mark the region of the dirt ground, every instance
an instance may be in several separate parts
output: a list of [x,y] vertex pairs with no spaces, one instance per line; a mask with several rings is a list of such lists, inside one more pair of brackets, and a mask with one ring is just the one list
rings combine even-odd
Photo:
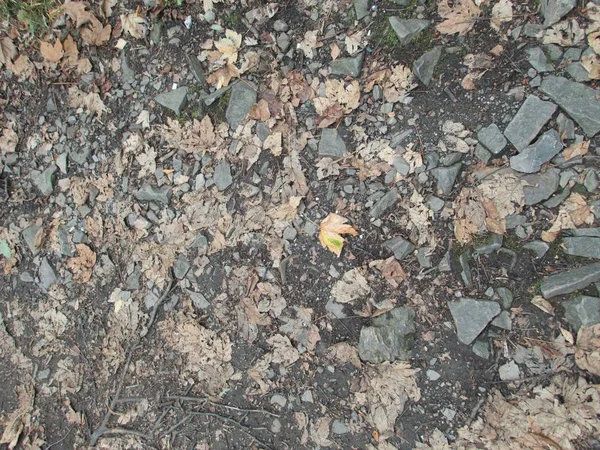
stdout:
[[[476,156],[477,130],[494,122],[504,129],[530,94],[537,95],[526,50],[542,39],[514,33],[515,28],[544,22],[538,2],[512,2],[512,17],[495,30],[490,25],[494,2],[484,2],[466,33],[444,33],[435,28],[446,20],[432,1],[367,2],[368,15],[357,21],[357,7],[342,0],[184,2],[103,1],[60,13],[52,29],[38,41],[8,20],[1,36],[14,42],[16,53],[6,59],[1,77],[0,254],[0,448],[36,449],[332,449],[495,448],[600,449],[600,333],[591,340],[566,319],[563,304],[577,295],[599,296],[597,283],[547,300],[540,297],[540,284],[548,276],[597,263],[597,259],[565,254],[562,240],[572,228],[597,230],[599,190],[584,189],[583,180],[590,170],[598,172],[599,138],[589,137],[587,157],[570,164],[553,160],[542,168],[559,167],[566,182],[555,193],[577,193],[584,201],[587,217],[553,240],[542,257],[523,247],[553,227],[562,205],[511,203],[510,227],[501,211],[464,240],[457,233],[458,221],[471,219],[470,202],[477,202],[478,171],[506,168],[517,151],[510,146],[487,162]],[[362,332],[390,310],[406,306],[416,313],[408,357],[371,363],[358,353]],[[477,339],[487,350],[483,356],[457,338],[457,323],[448,304],[468,297],[502,304],[503,287],[514,297],[504,309],[509,327],[487,325]],[[230,118],[235,86],[210,104],[204,99],[225,81],[214,73],[236,64],[242,84],[257,88],[256,104],[236,131]],[[429,86],[414,78],[414,87],[393,85],[388,71],[408,67],[437,45],[443,49]],[[356,234],[346,233],[339,258],[318,239],[329,213],[342,215]],[[330,74],[332,60],[349,56],[348,37],[355,37],[364,56],[359,77]],[[430,27],[403,46],[388,23],[390,17],[432,20]],[[447,193],[440,192],[431,160],[460,161],[460,170]],[[336,130],[349,153],[323,161],[322,128]],[[157,96],[175,87],[188,87],[187,99],[179,113],[162,106]],[[407,257],[396,260],[385,242],[398,235],[416,245]],[[91,46],[84,30],[96,23],[112,26],[104,42]],[[562,19],[591,27],[590,7],[579,4]],[[329,100],[325,80],[341,81],[342,91],[323,113],[320,107]],[[392,205],[376,216],[371,208],[395,187],[399,193]],[[473,69],[464,63],[466,55],[488,55],[491,65]],[[388,148],[408,161],[406,174],[382,154]],[[390,102],[374,93],[374,85],[399,94],[399,100]],[[139,193],[148,185],[165,190],[150,200]],[[260,126],[279,139],[272,148],[260,134]],[[558,127],[558,110],[539,133]],[[492,219],[503,223],[503,237],[493,233]],[[32,66],[15,68],[18,55],[24,55]],[[465,88],[464,78],[475,72],[475,88]],[[283,32],[292,43],[283,51],[278,42]],[[462,125],[463,135],[448,131],[447,123]],[[481,249],[499,238],[502,244],[487,253]],[[55,168],[45,193],[44,171]],[[221,163],[231,178],[221,186]],[[517,376],[502,375],[517,363]],[[197,57],[203,76],[192,67]],[[338,288],[353,299],[341,299]]]

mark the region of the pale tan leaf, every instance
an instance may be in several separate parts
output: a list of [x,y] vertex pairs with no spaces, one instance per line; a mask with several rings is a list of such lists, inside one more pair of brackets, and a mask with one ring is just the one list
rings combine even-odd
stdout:
[[40,52],[42,56],[47,62],[52,63],[56,63],[61,60],[64,54],[63,45],[59,40],[55,40],[57,41],[53,44],[46,42],[41,42],[40,47]]
[[314,50],[322,45],[317,43],[317,38],[318,30],[314,30],[312,31],[307,31],[305,32],[303,40],[297,44],[297,48],[303,51],[306,57],[310,59],[314,59]]
[[63,10],[75,23],[76,28],[79,28],[83,25],[92,21],[93,20],[97,20],[93,14],[93,13],[87,10],[88,5],[86,2],[74,1],[63,4]]
[[0,42],[0,66],[4,65],[8,65],[15,57],[17,53],[17,50],[13,42],[10,38],[6,36]]
[[84,93],[75,86],[74,86],[69,89],[69,106],[75,108],[85,108],[88,114],[96,115],[101,119],[102,114],[109,111],[100,98],[99,94],[95,93]]
[[589,146],[591,141],[582,141],[574,144],[564,149],[562,153],[566,161],[578,157],[583,156],[588,153]]
[[232,78],[240,78],[240,73],[236,66],[232,64],[227,64],[216,71],[210,74],[207,78],[207,83],[214,85],[217,89],[228,86]]
[[371,293],[371,289],[366,278],[365,279],[364,272],[359,268],[349,270],[343,275],[342,279],[337,281],[334,285],[331,291],[331,295],[337,303],[353,303],[354,301]]
[[145,19],[134,12],[129,14],[122,14],[120,18],[122,25],[124,31],[136,39],[140,39],[144,37],[148,31],[148,27],[147,23]]
[[583,224],[592,224],[594,221],[594,216],[584,197],[578,193],[572,193],[563,203],[560,207],[558,214],[550,229],[546,231],[542,232],[542,239],[547,242],[553,242],[561,231],[565,229],[573,229]]
[[537,295],[539,296],[535,296],[531,299],[531,303],[538,308],[548,314],[553,316],[554,314],[554,306],[549,302],[541,296]]
[[67,262],[67,266],[73,273],[73,279],[85,283],[91,279],[93,269],[96,263],[96,254],[92,250],[92,249],[85,244],[76,244],[77,256],[70,258]]
[[263,148],[271,151],[274,156],[280,156],[282,152],[282,132],[276,132],[269,135],[265,140],[263,144]]
[[581,60],[581,64],[588,72],[588,78],[596,80],[600,79],[600,57],[596,54],[591,54],[589,55],[582,56]]
[[500,0],[492,6],[491,21],[491,26],[494,30],[499,31],[502,24],[508,22],[512,21],[513,17],[513,6],[511,0]]
[[575,362],[580,368],[589,372],[597,376],[600,376],[600,324],[596,324],[591,326],[582,326],[579,330],[577,336],[577,341],[575,357]]
[[21,81],[27,79],[32,79],[35,73],[35,67],[26,54],[22,54],[9,66],[9,70],[11,70]]
[[327,352],[328,356],[343,364],[350,363],[357,369],[361,369],[362,365],[357,348],[353,346],[346,342],[341,342],[328,347]]
[[273,352],[272,363],[281,365],[286,367],[292,364],[298,360],[300,356],[298,351],[291,343],[289,338],[280,334],[276,334],[267,339],[267,343],[273,348]]
[[331,45],[330,49],[331,49],[330,53],[332,60],[336,60],[339,56],[341,53],[341,51],[338,45],[334,43],[334,44]]
[[100,20],[94,19],[89,26],[81,30],[81,36],[84,42],[89,45],[100,46],[106,43],[110,38],[112,29],[110,24],[103,26]]
[[442,23],[438,24],[436,28],[440,33],[447,34],[453,34],[457,33],[462,36],[472,29],[475,23],[475,19],[480,15],[481,9],[471,0],[458,0],[450,7],[448,0],[441,0],[438,4],[438,14],[444,19]]

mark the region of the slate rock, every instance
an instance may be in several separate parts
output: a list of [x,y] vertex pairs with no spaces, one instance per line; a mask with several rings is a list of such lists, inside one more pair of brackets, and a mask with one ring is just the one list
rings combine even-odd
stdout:
[[42,172],[38,175],[33,178],[33,182],[43,197],[49,197],[53,193],[55,180],[55,174],[58,169],[56,165],[52,164]]
[[135,196],[137,200],[142,201],[152,201],[167,204],[169,203],[172,193],[172,189],[168,186],[165,185],[160,188],[149,184],[145,184],[136,192]]
[[567,14],[574,8],[576,4],[576,0],[542,0],[541,6],[541,10],[544,17],[544,27],[548,27],[558,22],[561,18]]
[[566,68],[567,72],[574,81],[582,83],[590,80],[589,73],[581,63],[577,61],[578,62],[573,62],[569,64]]
[[47,291],[50,287],[58,281],[56,274],[53,268],[45,256],[41,261],[39,269],[38,274],[40,285],[43,289]]
[[600,281],[600,263],[594,263],[583,267],[547,277],[543,280],[540,287],[542,295],[547,299],[560,295],[571,293],[584,288],[593,283]]
[[549,168],[543,173],[525,175],[520,179],[526,182],[526,184],[523,188],[525,204],[530,206],[541,202],[547,199],[558,189],[560,177],[560,170],[556,168]]
[[501,311],[499,304],[493,301],[468,298],[463,298],[458,301],[452,301],[448,302],[449,307],[457,329],[457,334],[459,341],[467,345],[474,341],[486,327]]
[[232,130],[236,130],[239,125],[243,124],[250,110],[252,105],[256,103],[257,99],[257,92],[255,88],[251,86],[246,82],[238,82],[231,88],[231,94],[226,112],[226,118],[228,123]]
[[42,227],[35,225],[31,225],[31,226],[22,231],[22,236],[27,246],[31,252],[34,256],[38,254],[40,247],[35,245],[36,241],[36,237],[38,233],[42,228]]
[[347,426],[345,422],[337,419],[332,422],[331,431],[334,434],[339,435],[343,435],[349,433],[350,431],[349,427]]
[[472,351],[478,356],[484,359],[489,359],[490,353],[490,348],[489,343],[487,340],[479,339],[473,343],[472,347]]
[[346,145],[343,139],[337,129],[330,128],[326,128],[322,130],[318,148],[319,156],[324,157],[340,158],[347,153]]
[[458,163],[449,167],[438,167],[431,170],[432,175],[436,178],[437,182],[436,187],[436,191],[441,194],[447,196],[451,194],[454,184],[459,173],[461,169],[462,163]]
[[520,379],[521,375],[519,367],[514,360],[512,360],[507,363],[499,367],[499,376],[502,381],[512,381]]
[[583,326],[590,326],[600,323],[600,298],[582,295],[581,295],[572,300],[566,301],[563,304],[565,311],[565,318],[574,328],[576,332]]
[[584,183],[583,184],[588,192],[592,193],[593,192],[598,188],[599,184],[598,176],[597,176],[595,171],[592,169],[588,169],[584,179]]
[[194,292],[195,291],[186,290],[195,308],[199,309],[204,310],[208,309],[210,307],[210,303],[205,297],[202,293]]
[[406,45],[418,34],[430,25],[430,21],[419,19],[401,19],[395,16],[393,16],[388,19],[392,28],[397,35],[400,43],[400,45]]
[[238,84],[239,83],[235,82],[230,85],[216,90],[210,94],[203,97],[203,100],[206,106],[210,106],[211,105],[217,100],[223,96],[229,90],[236,84]]
[[284,53],[289,49],[291,43],[291,39],[290,36],[286,33],[280,33],[277,37],[277,44],[281,51]]
[[565,115],[561,113],[557,116],[556,123],[557,121],[559,135],[566,140],[571,140],[575,139],[575,133],[574,122]]
[[496,292],[500,298],[502,303],[502,307],[507,310],[511,307],[514,297],[513,293],[508,288],[504,287],[498,287],[497,289],[496,287]]
[[538,97],[531,95],[523,103],[515,116],[506,128],[504,134],[513,145],[520,151],[524,149],[537,135],[542,128],[552,116],[556,109],[556,105],[548,101],[541,101]]
[[369,0],[354,0],[353,4],[356,16],[356,19],[360,21],[362,19],[368,15],[369,13]]
[[533,144],[522,150],[521,153],[510,158],[510,165],[513,170],[525,173],[533,173],[538,172],[543,164],[549,161],[564,148],[557,130],[550,130],[545,133]]
[[287,23],[282,20],[278,19],[273,23],[273,29],[278,32],[284,32],[288,31],[289,27]]
[[548,244],[542,241],[534,241],[527,243],[522,247],[533,252],[538,259],[539,259],[545,256],[549,249],[550,248]]
[[219,191],[223,191],[229,187],[233,182],[233,178],[231,174],[231,169],[230,164],[226,161],[222,161],[215,167],[213,176],[213,180]]
[[512,328],[512,322],[510,316],[510,315],[507,311],[503,311],[496,317],[495,317],[491,323],[493,326],[510,331]]
[[591,258],[600,259],[600,238],[596,237],[566,237],[562,239],[561,247],[566,254],[576,256]]
[[547,72],[551,72],[555,70],[553,64],[549,63],[547,58],[543,50],[539,47],[536,47],[525,50],[528,55],[528,61],[533,68],[539,73]]
[[374,204],[370,211],[371,217],[375,218],[379,218],[388,208],[395,204],[398,198],[398,192],[397,188],[394,188],[389,191]]
[[424,54],[413,63],[413,72],[421,81],[425,86],[429,86],[433,76],[435,68],[442,54],[442,46],[437,46]]
[[190,270],[191,266],[188,260],[184,256],[180,254],[173,264],[173,273],[176,278],[180,280],[184,278]]
[[358,350],[361,360],[375,364],[379,364],[385,361],[404,360],[409,359],[412,355],[412,349],[414,341],[414,334],[416,330],[414,322],[415,313],[411,308],[405,307],[395,308],[388,312],[373,319],[372,326],[362,328],[360,334]]
[[501,132],[496,124],[492,124],[487,127],[480,129],[477,134],[477,137],[480,143],[488,150],[494,154],[499,154],[505,148],[507,144],[507,140]]
[[389,250],[394,253],[395,258],[400,261],[410,255],[415,249],[415,247],[412,243],[400,236],[397,236],[384,242],[383,246]]
[[339,58],[333,61],[331,65],[331,75],[345,75],[350,76],[356,78],[360,76],[364,55],[362,52],[357,55],[353,57],[349,57]]
[[180,87],[176,89],[168,92],[161,93],[154,98],[155,101],[164,107],[169,109],[175,112],[175,114],[179,116],[181,112],[181,110],[185,105],[187,99],[188,87]]
[[539,90],[552,99],[573,119],[574,119],[588,136],[592,137],[600,131],[600,104],[599,91],[579,83],[573,82],[563,77],[549,76],[543,80]]
[[82,165],[86,162],[90,155],[92,151],[92,146],[83,144],[82,146],[76,145],[71,146],[68,150],[68,155],[69,159],[78,164]]
[[487,150],[484,146],[479,143],[478,143],[475,149],[474,154],[483,162],[487,165],[489,161],[492,157],[492,153]]
[[470,267],[469,262],[469,254],[470,253],[466,252],[461,254],[459,258],[459,262],[461,267],[461,277],[465,286],[468,288],[473,288],[473,281]]

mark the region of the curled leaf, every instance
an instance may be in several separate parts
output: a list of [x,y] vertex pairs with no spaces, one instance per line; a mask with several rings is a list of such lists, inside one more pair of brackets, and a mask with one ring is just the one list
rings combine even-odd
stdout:
[[326,247],[338,256],[340,256],[344,241],[342,234],[349,234],[355,236],[357,235],[357,231],[350,225],[346,224],[347,219],[335,213],[331,213],[320,223],[320,228],[319,239],[323,247]]

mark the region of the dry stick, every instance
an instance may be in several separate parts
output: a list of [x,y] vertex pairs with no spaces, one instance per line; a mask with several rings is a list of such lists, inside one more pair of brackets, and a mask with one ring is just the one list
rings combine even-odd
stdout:
[[150,330],[156,318],[156,315],[160,306],[162,305],[171,292],[173,283],[173,278],[174,277],[170,276],[168,285],[161,297],[158,300],[154,306],[151,313],[147,328],[140,335],[142,338],[145,337]]
[[220,403],[214,402],[206,398],[197,397],[189,396],[176,396],[167,396],[167,399],[171,400],[175,400],[195,402],[203,402],[208,403],[214,406],[232,410],[240,412],[251,413],[261,413],[275,417],[280,417],[280,415],[263,409],[255,409],[241,408]]
[[206,412],[192,411],[188,414],[193,415],[217,418],[222,421],[235,425],[241,431],[260,445],[269,450],[274,450],[273,447],[266,444],[258,438],[254,436],[251,432],[252,428],[242,424],[235,420],[231,418],[214,413]]

